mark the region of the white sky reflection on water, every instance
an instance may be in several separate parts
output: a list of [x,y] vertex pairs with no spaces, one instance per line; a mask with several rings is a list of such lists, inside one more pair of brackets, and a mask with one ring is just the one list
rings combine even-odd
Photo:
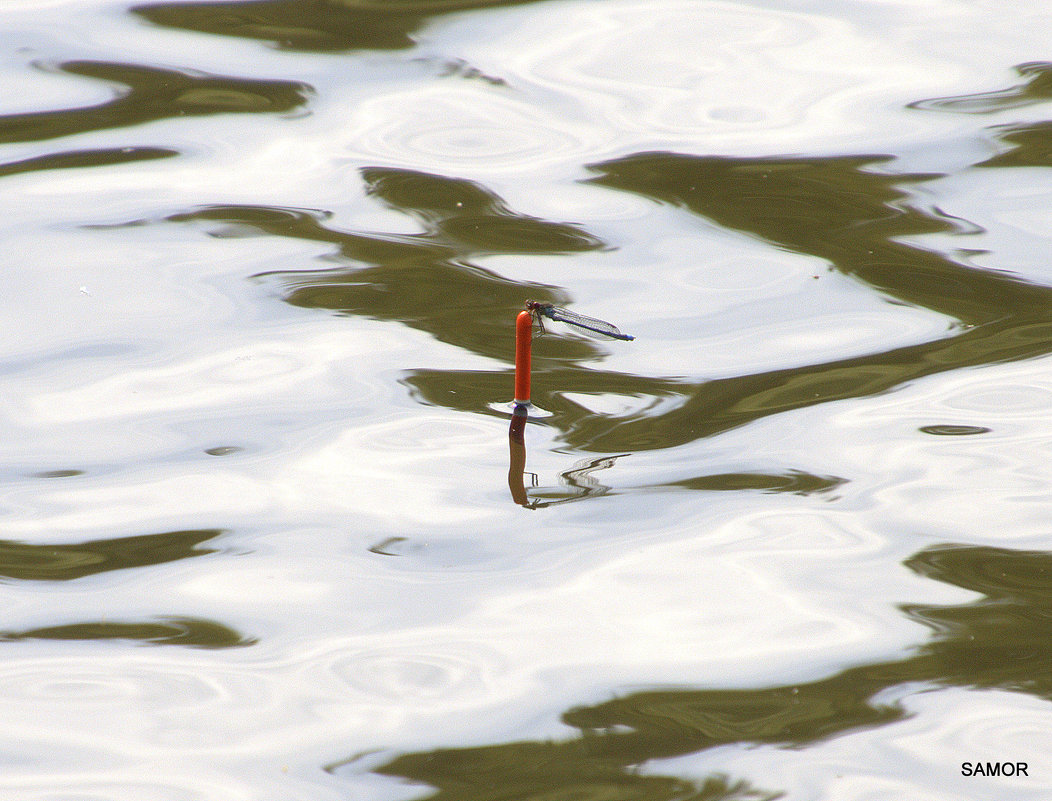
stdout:
[[[907,658],[934,635],[901,605],[968,605],[979,593],[911,571],[902,561],[936,543],[1049,550],[1050,358],[936,374],[880,394],[788,411],[677,446],[629,453],[591,474],[606,494],[529,512],[510,503],[505,420],[427,401],[405,382],[419,371],[499,372],[512,393],[508,364],[390,320],[290,306],[263,273],[346,268],[333,241],[225,234],[216,226],[165,221],[203,207],[233,205],[319,210],[329,230],[389,236],[421,234],[422,224],[365,193],[360,167],[397,167],[477,181],[525,216],[577,223],[612,249],[571,255],[477,254],[472,263],[509,280],[553,285],[639,339],[610,345],[573,369],[706,381],[850,358],[955,335],[951,317],[898,302],[810,257],[638,196],[582,182],[592,164],[646,150],[730,156],[893,154],[873,171],[950,174],[909,187],[909,202],[969,221],[975,234],[931,233],[907,241],[978,265],[1048,283],[1048,186],[1040,169],[971,169],[1004,148],[989,127],[1047,120],[1048,101],[985,116],[906,109],[920,99],[1004,89],[1020,82],[1012,66],[1042,58],[1050,17],[1033,3],[895,2],[801,7],[797,2],[544,2],[433,19],[410,50],[336,54],[283,52],[266,44],[149,26],[116,3],[5,3],[0,115],[84,106],[110,99],[115,86],[37,65],[91,59],[305,83],[315,88],[303,108],[285,115],[193,116],[0,146],[0,163],[86,148],[172,147],[178,158],[0,177],[10,208],[0,223],[6,264],[0,368],[0,524],[6,545],[64,545],[195,529],[221,529],[198,556],[58,581],[2,580],[0,633],[67,625],[195,618],[220,621],[257,644],[218,650],[146,645],[129,639],[0,641],[0,705],[7,723],[0,796],[18,801],[411,798],[425,790],[359,771],[322,770],[356,755],[577,735],[558,718],[567,709],[653,686],[737,688],[813,681],[857,665]],[[789,799],[1006,797],[959,776],[958,763],[972,757],[1032,760],[1036,777],[993,785],[1016,799],[1049,795],[1048,702],[1018,692],[895,687],[912,717],[793,749],[737,744],[643,765],[653,775],[744,777]],[[561,488],[583,454],[567,453],[557,428],[527,426],[528,466],[543,487]],[[825,491],[696,491],[682,485],[699,477],[804,474],[842,480]],[[560,397],[602,416],[674,409],[677,397],[565,390]],[[970,436],[937,436],[919,429],[939,425],[990,429]],[[534,387],[545,392],[559,374],[540,373]]]

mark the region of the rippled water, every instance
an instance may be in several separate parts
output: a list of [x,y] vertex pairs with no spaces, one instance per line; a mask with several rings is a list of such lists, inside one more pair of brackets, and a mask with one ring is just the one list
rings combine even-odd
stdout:
[[[1029,0],[841,3],[636,0],[148,3],[25,0],[0,7],[0,191],[4,191],[5,337],[0,347],[0,589],[1,797],[39,801],[290,799],[1042,799],[1052,795],[1052,501],[1052,280],[1048,169],[1052,164],[1052,13]],[[600,343],[561,330],[534,339],[533,418],[509,439],[514,319],[528,297],[613,320],[636,341]],[[1027,776],[963,777],[964,762],[1028,762]]]

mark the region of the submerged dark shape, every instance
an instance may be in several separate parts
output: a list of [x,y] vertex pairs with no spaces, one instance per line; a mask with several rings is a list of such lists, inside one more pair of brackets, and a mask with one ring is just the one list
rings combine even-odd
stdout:
[[[494,799],[599,798],[671,801],[710,799],[775,799],[783,793],[758,789],[753,782],[768,783],[763,776],[732,779],[719,773],[697,781],[637,769],[652,762],[734,745],[804,748],[863,729],[871,729],[905,719],[909,715],[898,701],[879,701],[878,694],[912,687],[997,688],[1052,700],[1052,553],[957,545],[928,548],[905,561],[908,567],[921,575],[982,594],[976,601],[950,606],[903,606],[903,613],[932,629],[932,640],[907,657],[857,666],[813,682],[747,689],[659,689],[634,692],[596,705],[573,708],[564,713],[561,721],[579,731],[578,737],[557,741],[528,741],[402,754],[373,769],[378,774],[401,777],[433,788],[428,801],[480,801]],[[354,766],[351,762],[330,769],[337,774]]]
[[44,627],[29,630],[0,632],[0,642],[43,639],[72,641],[77,640],[130,640],[152,645],[176,645],[212,649],[243,647],[255,644],[258,640],[245,637],[234,630],[218,622],[196,618],[166,617],[154,621],[134,622],[96,621]]
[[0,539],[0,577],[19,580],[40,581],[68,581],[111,571],[148,566],[215,553],[217,549],[198,546],[223,534],[223,529],[204,529],[169,532],[89,541],[71,544],[36,544]]
[[68,61],[57,65],[62,72],[111,82],[126,88],[107,102],[88,107],[0,115],[0,143],[39,141],[99,130],[125,127],[168,118],[226,113],[276,113],[289,112],[304,106],[312,91],[306,84],[292,81],[263,80],[214,75],[125,63],[94,61]]
[[142,4],[131,8],[131,12],[157,25],[186,30],[265,41],[281,49],[315,52],[342,52],[364,49],[398,50],[415,46],[414,35],[434,17],[461,11],[519,5],[531,0],[250,0],[239,2],[175,2]]

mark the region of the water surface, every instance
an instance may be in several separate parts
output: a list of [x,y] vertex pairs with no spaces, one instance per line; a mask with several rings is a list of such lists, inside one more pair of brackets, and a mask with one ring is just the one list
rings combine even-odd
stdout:
[[[0,80],[0,191],[6,191],[0,493],[5,799],[682,799],[1047,798],[1051,790],[1049,638],[1052,277],[1048,264],[1052,70],[1042,35],[1052,18],[1030,2],[814,4],[651,0],[120,3],[8,2]],[[514,318],[528,297],[615,321],[635,342],[598,342],[558,330],[533,342],[535,416],[509,441]],[[962,777],[962,761],[1028,762],[1028,776]]]

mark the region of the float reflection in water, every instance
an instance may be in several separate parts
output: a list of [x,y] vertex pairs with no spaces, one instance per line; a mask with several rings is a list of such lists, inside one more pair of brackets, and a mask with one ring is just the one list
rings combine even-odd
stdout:
[[[618,458],[626,454],[578,461],[572,468],[559,473],[559,488],[539,488],[536,474],[526,472],[526,450],[524,432],[529,412],[525,405],[516,405],[509,428],[509,464],[508,483],[512,498],[515,503],[529,509],[541,508],[603,495],[610,491],[610,487],[597,481],[592,475],[596,471],[612,467]],[[525,475],[531,476],[531,489],[526,488]]]

